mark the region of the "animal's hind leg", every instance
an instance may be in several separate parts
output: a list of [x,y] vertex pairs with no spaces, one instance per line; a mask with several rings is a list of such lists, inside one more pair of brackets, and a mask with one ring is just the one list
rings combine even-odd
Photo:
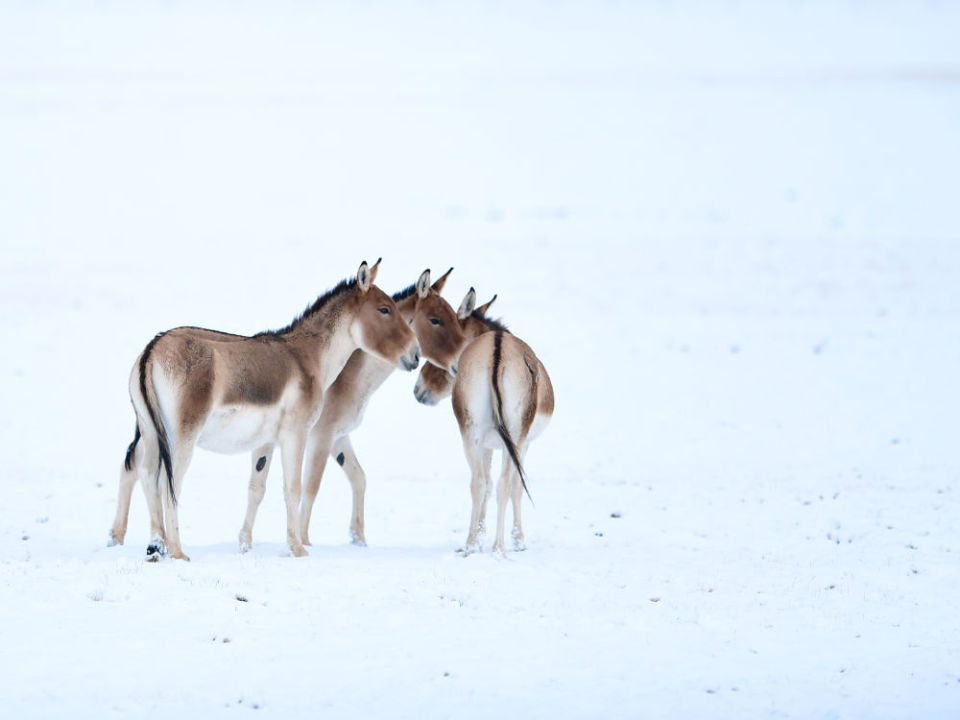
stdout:
[[246,552],[252,547],[252,528],[257,512],[265,493],[265,484],[271,463],[274,446],[270,444],[257,449],[252,455],[251,468],[251,474],[248,487],[248,502],[245,520],[239,535],[239,544],[241,552]]
[[[165,477],[161,477],[163,492],[166,535],[168,550],[171,557],[189,561],[189,557],[184,554],[180,543],[178,513],[178,507],[170,493],[169,487]],[[184,475],[191,461],[194,447],[193,438],[184,438],[174,445],[172,454],[173,488],[177,501],[181,498],[181,492]]]
[[338,463],[340,463],[350,482],[352,491],[352,508],[350,528],[351,543],[365,548],[366,544],[364,529],[364,510],[366,479],[364,471],[360,465],[350,442],[349,436],[344,436],[335,443],[330,454],[336,457]]
[[505,552],[504,539],[504,532],[506,505],[511,493],[511,481],[515,468],[508,452],[502,452],[503,463],[497,490],[497,522],[496,535],[493,547],[495,553],[502,556]]
[[138,466],[143,460],[143,443],[138,441],[130,456],[131,465],[128,470],[126,459],[122,465],[118,491],[117,508],[114,522],[109,534],[108,546],[120,545],[124,543],[128,520],[131,498],[138,474]]
[[140,444],[143,449],[143,456],[138,456],[134,468],[147,503],[150,522],[150,542],[147,548],[146,557],[148,561],[157,561],[167,553],[160,486],[159,450],[155,436],[150,437],[145,433]]
[[[513,513],[513,527],[512,531],[513,547],[514,551],[522,551],[526,549],[525,541],[521,521],[521,509],[524,490],[519,472],[514,467],[511,480],[512,483],[511,494]],[[526,451],[526,447],[522,447],[517,449],[522,463],[524,462]]]
[[489,449],[483,449],[484,485],[478,527],[478,540],[481,544],[486,531],[485,517],[488,501],[492,494],[492,478],[491,471],[493,450]]
[[463,442],[465,454],[471,471],[471,486],[472,508],[470,524],[467,540],[462,552],[467,555],[480,550],[479,538],[481,517],[484,510],[485,498],[485,487],[488,473],[483,461],[483,452],[478,442],[466,435]]

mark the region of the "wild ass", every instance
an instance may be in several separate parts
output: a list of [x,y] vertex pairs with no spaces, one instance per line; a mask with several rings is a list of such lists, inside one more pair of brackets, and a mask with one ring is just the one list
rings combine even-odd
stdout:
[[[349,436],[361,423],[370,398],[392,373],[396,365],[359,350],[353,354],[340,374],[328,389],[320,417],[310,432],[305,459],[305,485],[300,508],[300,526],[303,544],[309,545],[309,526],[312,509],[325,469],[328,457],[334,457],[346,474],[352,488],[352,508],[350,526],[351,541],[356,545],[365,546],[364,520],[365,474],[356,457]],[[431,286],[429,270],[422,275],[416,284],[392,296],[401,316],[414,330],[423,358],[444,375],[456,372],[456,363],[464,344],[464,336],[453,310],[440,294],[452,268]],[[239,539],[242,552],[250,549],[254,519],[265,492],[265,482],[271,459],[272,446],[253,454],[246,518]]]
[[[127,452],[121,477],[117,519],[111,534],[115,541],[122,542],[132,486],[139,477],[146,495],[150,513],[152,542],[148,548],[148,559],[157,559],[166,549],[173,558],[190,559],[183,553],[179,536],[177,500],[195,446],[221,453],[235,453],[280,445],[283,466],[288,545],[295,556],[305,555],[299,524],[302,461],[308,433],[322,411],[325,392],[357,348],[410,370],[418,366],[419,354],[414,335],[391,298],[374,284],[380,260],[371,268],[363,261],[354,279],[344,281],[318,299],[285,328],[247,337],[196,328],[177,328],[157,335],[145,348],[132,368],[128,387],[137,418],[136,434]],[[160,483],[160,470],[165,471],[167,483]]]
[[[471,286],[457,312],[457,319],[464,337],[464,341],[460,351],[481,334],[499,329],[508,331],[500,322],[487,317],[486,313],[497,298],[496,294],[482,306],[476,307],[476,291]],[[414,395],[420,403],[432,406],[437,404],[452,393],[456,376],[434,364],[424,364],[414,388]]]
[[[493,547],[495,553],[504,554],[504,523],[507,499],[512,499],[514,524],[512,534],[515,550],[525,550],[521,519],[522,492],[526,489],[526,479],[522,464],[531,441],[540,435],[552,416],[554,405],[553,387],[546,369],[529,346],[500,325],[479,313],[470,312],[475,330],[485,326],[490,330],[479,335],[467,345],[458,362],[458,373],[452,382],[453,408],[460,428],[464,450],[471,472],[472,513],[464,555],[479,551],[487,501],[491,493],[490,467],[493,450],[503,450],[502,468],[497,493],[498,507],[496,536]],[[415,388],[415,394],[422,403],[438,402],[451,382],[438,378],[435,371],[423,368]],[[469,292],[459,313],[462,320],[471,300]]]

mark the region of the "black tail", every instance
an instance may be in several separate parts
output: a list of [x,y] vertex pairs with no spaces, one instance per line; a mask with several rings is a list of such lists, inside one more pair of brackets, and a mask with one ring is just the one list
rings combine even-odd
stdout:
[[129,471],[133,469],[133,465],[136,447],[141,437],[139,424],[136,424],[135,431],[135,437],[128,447],[124,462],[125,469]]
[[523,488],[532,504],[533,501],[525,480],[525,472],[522,466],[514,443],[509,434],[503,420],[502,398],[499,386],[499,372],[501,361],[503,330],[495,331],[492,376],[492,385],[496,399],[497,405],[496,411],[497,431],[503,441],[507,451],[518,471]]
[[158,333],[148,344],[140,358],[140,389],[151,420],[157,433],[159,451],[158,472],[162,465],[166,471],[169,489],[172,502],[176,504],[176,499],[172,475],[172,463],[169,451],[169,445],[164,426],[148,392],[146,375],[148,358],[155,344],[165,333]]

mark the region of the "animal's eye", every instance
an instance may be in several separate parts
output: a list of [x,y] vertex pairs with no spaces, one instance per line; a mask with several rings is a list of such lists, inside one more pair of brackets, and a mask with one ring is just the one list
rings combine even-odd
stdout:
[[389,308],[384,306],[377,309],[383,315],[388,315],[391,313],[390,312]]
[[430,321],[431,325],[438,326],[442,324],[440,320],[436,318],[430,318]]

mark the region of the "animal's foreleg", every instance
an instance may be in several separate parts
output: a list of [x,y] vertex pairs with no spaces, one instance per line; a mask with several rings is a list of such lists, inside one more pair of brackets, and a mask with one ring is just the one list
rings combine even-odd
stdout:
[[265,484],[273,454],[274,446],[270,444],[257,449],[252,455],[251,466],[251,473],[248,488],[248,502],[245,520],[239,535],[240,552],[247,552],[252,546],[252,527],[255,521],[256,515],[265,493]]
[[301,538],[304,545],[310,545],[309,534],[309,528],[312,512],[312,508],[319,490],[328,457],[331,451],[332,439],[329,432],[322,428],[318,422],[308,438],[304,459],[306,480],[299,508],[299,522]]
[[305,438],[303,434],[299,434],[287,439],[281,445],[281,456],[284,480],[284,497],[287,514],[287,541],[293,555],[298,557],[308,555],[302,544],[300,526],[301,476],[303,464]]
[[[179,534],[178,505],[171,496],[166,478],[161,474],[159,481],[163,487],[164,514],[168,551],[170,556],[174,558],[189,561],[189,557],[184,554],[181,546]],[[194,443],[192,438],[185,438],[174,444],[172,458],[173,491],[177,500],[181,499],[181,492],[184,476],[192,458]]]
[[334,444],[331,454],[342,467],[350,482],[352,491],[352,510],[350,528],[351,542],[355,545],[366,547],[364,528],[364,510],[366,479],[364,471],[360,465],[350,442],[349,436],[344,436]]

